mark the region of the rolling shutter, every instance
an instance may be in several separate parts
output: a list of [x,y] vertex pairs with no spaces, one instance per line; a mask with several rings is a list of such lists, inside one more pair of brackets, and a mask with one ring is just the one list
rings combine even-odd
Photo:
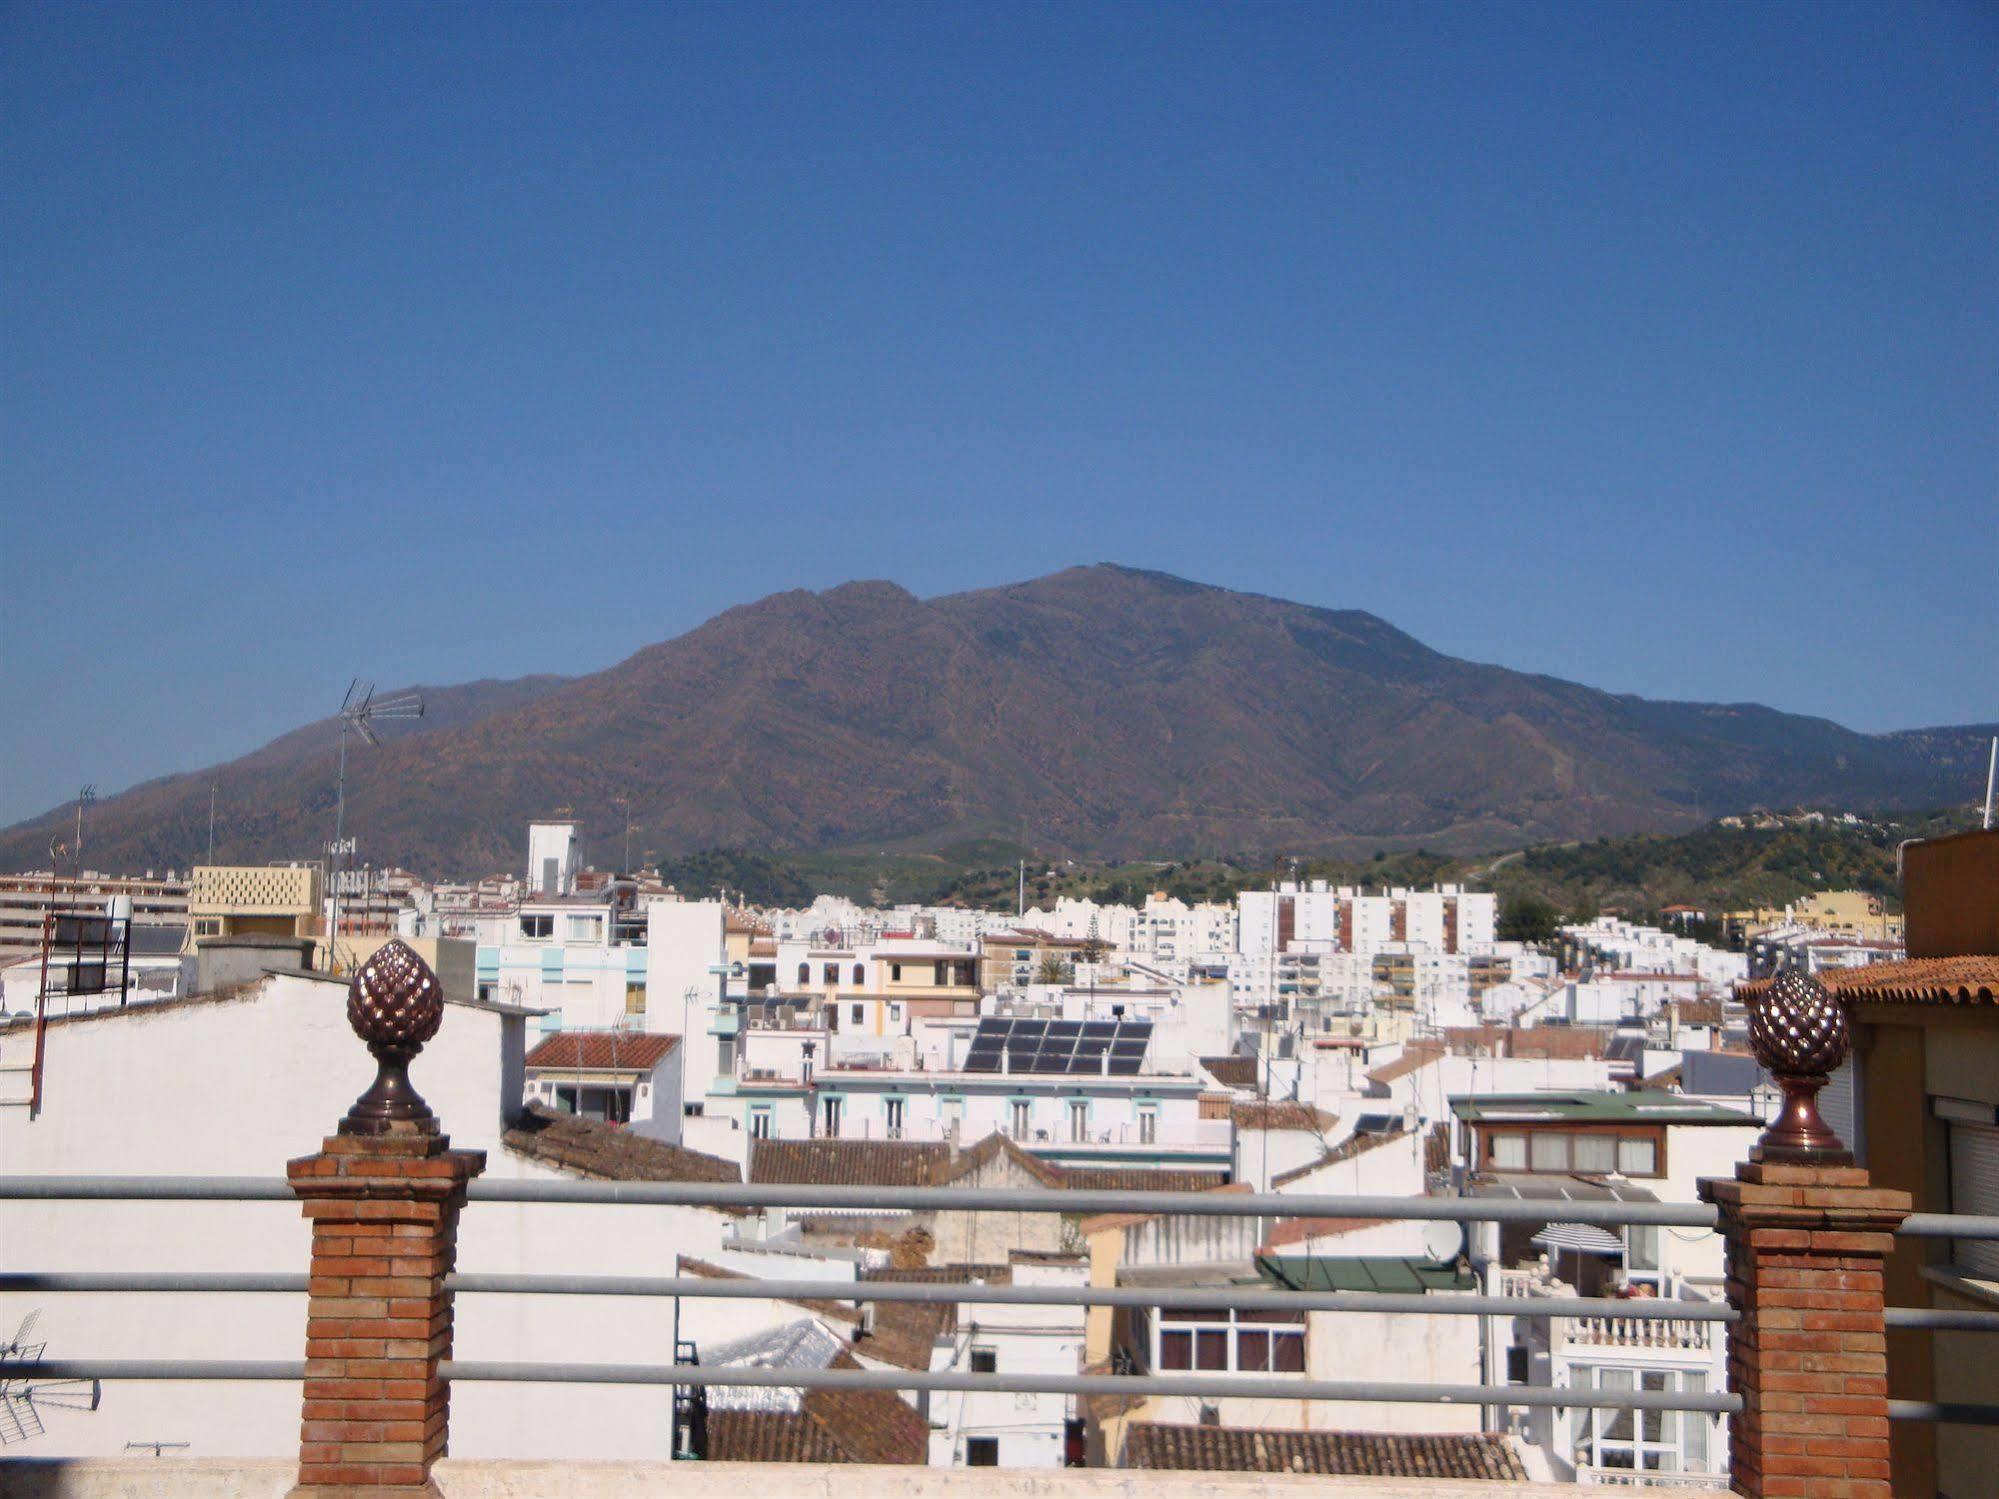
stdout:
[[1865,1144],[1861,1137],[1855,1062],[1850,1058],[1829,1076],[1828,1083],[1818,1096],[1818,1107],[1825,1122],[1854,1153],[1856,1164],[1866,1165]]
[[[1990,1215],[1999,1214],[1999,1127],[1953,1121],[1948,1125],[1952,1213]],[[1953,1259],[1960,1268],[1975,1276],[1999,1279],[1999,1240],[1954,1240]]]

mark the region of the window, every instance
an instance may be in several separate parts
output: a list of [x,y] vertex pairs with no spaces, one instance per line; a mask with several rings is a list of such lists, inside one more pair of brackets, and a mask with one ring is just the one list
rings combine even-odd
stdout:
[[546,940],[553,936],[553,916],[549,914],[522,914],[519,918],[520,935],[529,940]]
[[[1572,1458],[1578,1468],[1625,1472],[1710,1473],[1710,1453],[1718,1449],[1717,1417],[1708,1413],[1608,1408],[1594,1411],[1574,1410],[1569,1414]],[[1577,1388],[1618,1391],[1706,1393],[1708,1380],[1704,1371],[1577,1365],[1572,1367],[1572,1385]]]
[[898,1003],[893,1003],[888,1006],[888,1013],[890,1022],[899,1025],[903,1020],[902,1005]]
[[965,1110],[964,1098],[950,1097],[942,1101],[942,1117],[947,1137],[955,1138],[962,1128]]
[[850,1006],[850,1017],[851,1023],[857,1026],[862,1024],[864,1020],[864,1006],[857,1003]]
[[1565,1172],[1568,1168],[1568,1140],[1562,1134],[1541,1130],[1530,1135],[1528,1140],[1530,1165],[1535,1172]]
[[772,1138],[772,1109],[766,1105],[751,1108],[749,1120],[751,1138],[759,1140]]
[[1526,1138],[1519,1134],[1501,1134],[1490,1137],[1490,1161],[1492,1169],[1516,1171],[1527,1169],[1527,1153]]
[[998,1467],[999,1463],[998,1458],[998,1439],[989,1437],[975,1437],[966,1439],[966,1466]]
[[1028,1133],[1030,1126],[1030,1103],[1024,1100],[1014,1100],[1010,1106],[1010,1133],[1013,1138],[1024,1138]]
[[719,1077],[731,1077],[734,1073],[734,1060],[735,1056],[734,1039],[730,1037],[718,1038],[716,1057],[716,1070]]
[[903,976],[901,963],[891,963],[890,968],[891,981],[900,982]]
[[892,1097],[885,1100],[884,1106],[888,1139],[900,1139],[903,1133],[905,1112],[905,1100]]
[[1530,1347],[1522,1345],[1512,1345],[1506,1349],[1506,1371],[1505,1378],[1507,1383],[1524,1385],[1531,1383],[1531,1367],[1532,1351]]
[[628,981],[625,990],[625,1014],[629,1016],[643,1016],[647,1008],[647,988],[643,981]]
[[1144,1145],[1152,1145],[1157,1143],[1158,1126],[1158,1111],[1156,1107],[1148,1106],[1141,1106],[1138,1111],[1139,1142]]
[[974,1373],[992,1374],[997,1372],[996,1351],[989,1348],[972,1348],[969,1355],[969,1370]]
[[1623,1137],[1618,1140],[1617,1155],[1617,1170],[1625,1176],[1655,1176],[1660,1174],[1657,1142],[1650,1138]]
[[863,987],[865,983],[865,970],[863,964],[855,963],[852,969],[852,985],[856,987]]
[[567,924],[567,936],[569,941],[581,943],[595,943],[601,940],[603,929],[603,918],[597,914],[569,916]]
[[822,1101],[823,1132],[826,1138],[839,1138],[843,1112],[843,1100],[837,1096],[827,1096]]
[[1085,1100],[1072,1100],[1068,1106],[1069,1138],[1072,1143],[1086,1142],[1089,1138],[1089,1103]]
[[1209,1309],[1162,1312],[1155,1366],[1160,1371],[1304,1372],[1306,1365],[1303,1314]]
[[1573,1170],[1580,1173],[1605,1175],[1614,1171],[1616,1162],[1616,1138],[1608,1135],[1581,1135],[1573,1138]]
[[800,988],[808,988],[810,984],[810,965],[806,961],[798,964],[797,981]]
[[828,987],[837,987],[839,983],[839,965],[835,963],[825,963],[823,967],[823,982]]

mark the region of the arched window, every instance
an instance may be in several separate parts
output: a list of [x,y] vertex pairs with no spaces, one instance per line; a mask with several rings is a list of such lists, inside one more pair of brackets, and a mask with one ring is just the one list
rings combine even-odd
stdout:
[[852,984],[857,987],[865,987],[864,965],[857,963],[853,966],[852,975]]
[[798,966],[797,980],[801,988],[810,986],[810,964],[802,961]]

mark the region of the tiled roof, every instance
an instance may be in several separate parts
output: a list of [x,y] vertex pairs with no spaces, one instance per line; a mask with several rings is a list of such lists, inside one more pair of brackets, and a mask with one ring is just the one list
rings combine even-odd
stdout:
[[1387,1084],[1423,1068],[1443,1055],[1443,1045],[1432,1041],[1411,1041],[1405,1045],[1403,1052],[1397,1059],[1371,1070],[1366,1075],[1372,1083]]
[[1319,1217],[1284,1220],[1272,1227],[1260,1253],[1322,1237],[1330,1237],[1382,1225],[1390,1220],[1374,1218],[1341,1218]]
[[1337,1116],[1311,1105],[1295,1100],[1241,1102],[1234,1105],[1231,1116],[1237,1130],[1289,1130],[1320,1134],[1338,1124]]
[[1258,1076],[1257,1060],[1252,1056],[1230,1055],[1199,1058],[1200,1065],[1218,1082],[1230,1088],[1252,1089],[1256,1087]]
[[640,1032],[598,1031],[566,1031],[549,1035],[527,1054],[525,1065],[530,1068],[589,1069],[650,1072],[680,1044],[679,1036]]
[[759,1184],[852,1185],[886,1187],[919,1187],[931,1185],[938,1171],[949,1162],[950,1147],[942,1143],[830,1139],[788,1140],[774,1139],[755,1141],[750,1158],[750,1181]]
[[1126,1468],[1169,1469],[1412,1478],[1484,1479],[1523,1482],[1529,1477],[1506,1436],[1485,1434],[1411,1435],[1365,1432],[1281,1430],[1140,1422],[1128,1427],[1120,1465]]
[[[1945,1004],[1954,1003],[1993,1003],[1999,996],[1999,955],[1972,955],[1911,959],[1820,972],[1816,978],[1836,997],[1848,1001]],[[1734,987],[1738,998],[1745,1001],[1762,996],[1772,981],[1767,979],[1741,982]]]
[[1062,1168],[1038,1159],[995,1130],[981,1140],[959,1152],[955,1163],[947,1158],[936,1170],[934,1182],[946,1186],[1001,1158],[1009,1160],[1044,1186],[1055,1187],[1063,1184]]
[[854,1185],[882,1187],[917,1187],[947,1184],[1003,1156],[1011,1158],[1044,1186],[1074,1190],[1201,1191],[1225,1182],[1224,1172],[1136,1167],[1067,1167],[1039,1160],[1005,1137],[994,1133],[955,1154],[946,1143],[862,1140],[765,1140],[756,1142],[750,1160],[750,1181],[760,1184]]
[[1059,1184],[1064,1189],[1084,1191],[1154,1191],[1195,1192],[1206,1191],[1227,1184],[1227,1173],[1182,1169],[1154,1169],[1139,1167],[1064,1167]]
[[637,1181],[740,1181],[739,1169],[730,1161],[652,1139],[624,1128],[555,1111],[533,1103],[515,1126],[503,1132],[504,1147],[547,1165],[590,1178]]
[[[814,1462],[894,1464],[923,1464],[928,1456],[928,1422],[891,1391],[844,1389],[801,1389],[796,1409],[774,1409],[768,1401],[746,1409],[712,1401],[708,1417],[708,1459],[716,1461]],[[843,1349],[815,1368],[857,1369],[862,1366]],[[731,1387],[714,1386],[717,1395]]]
[[1552,1026],[1514,1027],[1489,1024],[1484,1026],[1447,1028],[1444,1033],[1447,1044],[1455,1054],[1481,1053],[1499,1056],[1572,1060],[1602,1058],[1613,1033],[1610,1028],[1586,1026]]

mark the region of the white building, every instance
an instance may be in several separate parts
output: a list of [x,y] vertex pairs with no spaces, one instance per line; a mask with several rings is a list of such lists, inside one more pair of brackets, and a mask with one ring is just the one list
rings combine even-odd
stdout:
[[[322,976],[280,973],[251,988],[59,1020],[47,1026],[44,1110],[0,1109],[0,1157],[11,1174],[280,1177],[287,1159],[315,1152],[374,1074],[374,1064],[346,1025],[346,986]],[[74,1202],[9,1203],[4,1234],[10,1269],[300,1274],[310,1261],[309,1227],[292,1201]],[[10,1327],[34,1310],[55,1357],[299,1360],[305,1309],[302,1293],[111,1296],[0,1292],[0,1319]],[[733,1219],[711,1210],[475,1203],[464,1209],[457,1263],[463,1272],[656,1275],[679,1254],[714,1255]],[[222,1399],[213,1381],[138,1380],[108,1384],[97,1411],[51,1413],[38,1456],[126,1456],[128,1444],[183,1443],[188,1457],[297,1457],[301,1387],[284,1380],[233,1384]],[[457,1457],[667,1459],[672,1438],[657,1389],[464,1383],[453,1390],[451,1445]],[[558,1179],[561,1174],[508,1142],[523,1094],[527,1015],[506,1006],[448,1002],[441,1029],[411,1068],[413,1080],[458,1147],[487,1151],[486,1179]],[[461,1358],[669,1363],[673,1346],[672,1303],[643,1298],[576,1297],[555,1308],[548,1296],[460,1295],[454,1349]],[[24,1061],[34,1042],[31,1026],[0,1026],[0,1066]],[[631,1145],[676,1157],[668,1146],[633,1140]]]
[[[1074,1396],[980,1392],[939,1392],[931,1397],[931,1466],[999,1466],[1009,1468],[1051,1468],[1065,1466],[1073,1447],[1080,1452],[1081,1428]],[[969,1289],[954,1331],[933,1353],[931,1368],[936,1371],[1028,1375],[1071,1375],[1081,1369],[1087,1308],[1014,1304],[979,1305]],[[1014,1251],[1008,1258],[1011,1285],[1083,1288],[1089,1282],[1087,1263],[1082,1256]]]

